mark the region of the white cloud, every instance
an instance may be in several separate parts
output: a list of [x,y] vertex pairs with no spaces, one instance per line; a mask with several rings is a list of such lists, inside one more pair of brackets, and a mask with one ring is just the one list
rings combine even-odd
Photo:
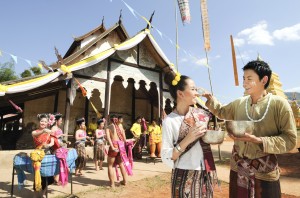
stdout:
[[242,37],[248,44],[261,45],[274,45],[272,36],[267,29],[268,25],[266,21],[260,21],[254,26],[250,28],[247,28],[238,33],[238,37]]
[[300,92],[300,87],[293,87],[295,88],[286,89],[285,92]]
[[239,47],[244,45],[245,44],[245,40],[241,38],[234,38],[234,46]]
[[250,56],[249,56],[248,52],[245,51],[241,53],[236,53],[236,59],[242,60],[243,62],[246,61],[250,60]]
[[300,40],[300,23],[299,23],[295,25],[290,27],[286,27],[278,30],[275,30],[273,33],[274,38],[275,38],[279,40],[289,41],[293,41]]
[[187,62],[189,60],[186,58],[182,58],[181,57],[180,62]]
[[206,58],[200,58],[202,59],[197,59],[195,62],[195,64],[205,66],[207,66],[206,62],[207,64],[207,62]]

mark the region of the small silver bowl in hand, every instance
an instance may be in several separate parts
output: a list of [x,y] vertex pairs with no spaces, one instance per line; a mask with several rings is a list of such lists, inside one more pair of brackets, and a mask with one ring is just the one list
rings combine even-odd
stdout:
[[232,135],[236,137],[242,137],[246,133],[252,134],[254,129],[254,122],[252,121],[225,121],[225,124],[227,132]]
[[225,131],[209,130],[207,130],[207,131],[203,137],[202,138],[203,141],[208,144],[220,144],[224,141]]

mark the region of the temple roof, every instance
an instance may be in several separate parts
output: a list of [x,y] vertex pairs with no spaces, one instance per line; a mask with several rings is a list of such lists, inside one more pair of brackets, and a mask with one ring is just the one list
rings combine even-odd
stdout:
[[[98,27],[82,36],[79,37],[74,39],[74,41],[70,47],[67,51],[64,57],[64,64],[67,64],[79,56],[91,47],[104,38],[110,33],[114,31],[116,31],[121,41],[126,41],[129,37],[129,36],[126,30],[120,21],[113,26],[110,28],[106,30],[102,24]],[[100,33],[100,34],[86,45],[84,47],[80,48],[82,41],[90,36],[98,32]]]
[[[142,43],[147,48],[148,54],[154,58],[157,69],[165,73],[171,71],[175,75],[175,71],[172,67],[172,64],[166,56],[152,35],[149,29],[144,29],[132,37],[129,37],[123,25],[119,22],[104,32],[96,36],[91,35],[98,30],[93,30],[81,37],[83,40],[74,41],[66,54],[65,58],[59,61],[63,61],[56,64],[57,68],[53,68],[53,72],[41,75],[9,82],[4,82],[0,84],[0,96],[15,94],[35,89],[53,82],[62,81],[71,78],[73,72],[89,67],[98,63],[113,55],[118,51],[126,51]],[[118,39],[102,48],[95,53],[91,53],[91,51],[96,44],[100,41],[105,39],[114,31],[113,38],[115,34]],[[144,65],[136,65],[143,67]],[[83,45],[80,44],[84,41]]]
[[73,39],[75,40],[73,41],[80,41],[88,37],[89,36],[94,34],[98,32],[102,33],[106,31],[106,29],[103,23],[97,27],[89,32],[83,35]]

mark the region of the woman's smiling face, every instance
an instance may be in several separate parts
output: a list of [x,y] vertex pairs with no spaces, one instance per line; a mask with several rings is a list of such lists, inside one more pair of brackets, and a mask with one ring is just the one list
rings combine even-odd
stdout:
[[48,124],[48,119],[47,118],[43,118],[39,121],[40,125],[40,128],[43,129],[47,128]]
[[193,105],[197,103],[196,97],[197,98],[199,96],[199,92],[198,94],[197,89],[193,80],[191,79],[186,79],[185,81],[186,85],[184,90],[182,91],[178,91],[183,93],[179,93],[179,96],[177,97],[181,97],[183,101],[189,105]]

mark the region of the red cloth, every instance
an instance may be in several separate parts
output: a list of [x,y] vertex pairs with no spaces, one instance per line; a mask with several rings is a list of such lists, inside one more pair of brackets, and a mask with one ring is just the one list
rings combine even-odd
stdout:
[[[50,135],[47,133],[43,133],[41,134],[33,137],[34,143],[36,148],[42,148],[44,144],[49,144],[51,140],[50,139]],[[38,129],[37,132],[39,132]]]
[[[118,156],[119,152],[117,152],[111,149],[113,148],[109,147],[109,150],[107,155],[110,157],[114,157]],[[117,148],[118,148],[118,144],[117,141],[114,141],[112,142],[114,147]]]

